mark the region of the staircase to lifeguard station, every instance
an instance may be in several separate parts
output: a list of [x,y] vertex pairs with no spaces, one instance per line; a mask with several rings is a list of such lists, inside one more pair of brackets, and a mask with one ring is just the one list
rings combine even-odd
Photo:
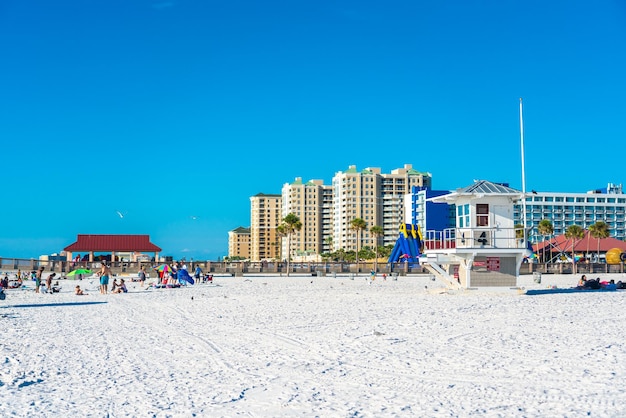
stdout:
[[459,290],[462,288],[460,284],[457,280],[441,267],[436,258],[433,260],[421,260],[421,265],[425,268],[446,286],[447,288],[455,290]]

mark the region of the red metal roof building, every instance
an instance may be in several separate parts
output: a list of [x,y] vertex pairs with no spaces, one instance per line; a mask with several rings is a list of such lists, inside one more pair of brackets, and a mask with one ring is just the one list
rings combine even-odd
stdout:
[[149,235],[106,235],[100,234],[96,235],[78,234],[76,242],[64,248],[67,254],[67,261],[72,260],[72,253],[77,252],[89,252],[89,260],[93,261],[94,252],[110,252],[114,259],[115,253],[129,253],[134,254],[146,252],[155,253],[155,259],[158,259],[158,254],[161,250],[161,248],[150,242]]
[[[598,239],[591,236],[589,231],[585,230],[585,236],[581,239],[577,239],[574,243],[574,253],[595,253],[599,251],[600,254],[605,254],[609,249],[618,248],[626,252],[626,242],[610,237],[602,239]],[[533,251],[537,253],[562,253],[571,253],[572,249],[572,239],[565,238],[565,235],[559,235],[549,240],[537,244],[533,246]]]

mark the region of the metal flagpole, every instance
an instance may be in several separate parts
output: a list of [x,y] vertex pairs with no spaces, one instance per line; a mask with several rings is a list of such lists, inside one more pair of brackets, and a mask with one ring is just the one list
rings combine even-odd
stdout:
[[522,186],[522,212],[523,220],[522,222],[524,230],[524,245],[526,245],[527,233],[526,224],[527,226],[526,217],[526,195],[525,172],[525,165],[524,142],[523,115],[522,108],[522,97],[519,100],[519,108],[520,130],[521,152],[521,164]]

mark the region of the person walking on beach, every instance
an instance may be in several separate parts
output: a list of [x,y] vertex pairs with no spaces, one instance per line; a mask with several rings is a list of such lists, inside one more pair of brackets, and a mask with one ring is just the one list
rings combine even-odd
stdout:
[[146,275],[145,271],[144,266],[141,266],[139,271],[138,274],[140,285],[142,287],[144,286],[145,278],[146,280]]
[[102,265],[101,269],[99,273],[100,277],[100,293],[103,294],[107,294],[108,292],[108,287],[109,279],[111,275],[111,271],[104,260],[102,260]]
[[44,268],[42,265],[38,270],[35,275],[35,291],[36,293],[40,293],[40,289],[42,276]]

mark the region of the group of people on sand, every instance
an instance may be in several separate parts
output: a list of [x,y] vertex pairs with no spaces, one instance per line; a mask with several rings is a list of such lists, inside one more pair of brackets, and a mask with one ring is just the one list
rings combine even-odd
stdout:
[[0,279],[0,288],[5,289],[11,288],[15,288],[21,286],[22,282],[21,278],[18,278],[17,281],[13,281],[13,283],[17,283],[13,285],[12,286],[7,273],[6,273],[2,279]]
[[200,266],[196,266],[192,274],[188,269],[187,265],[183,262],[178,261],[166,266],[168,267],[157,270],[157,285],[182,286],[189,284],[209,283],[213,283],[213,275],[208,273],[204,274]]
[[128,292],[127,288],[125,284],[125,280],[121,278],[119,283],[118,284],[117,279],[114,279],[113,282],[111,292],[114,293],[126,293]]
[[[99,280],[99,290],[100,294],[116,293],[127,293],[128,289],[124,279],[120,279],[114,278],[109,290],[109,283],[113,275],[109,266],[103,260],[100,269],[96,274]],[[44,281],[44,268],[42,265],[40,268],[31,272],[30,277],[35,283],[35,293],[41,293],[41,289],[48,293],[54,293],[59,292],[61,288],[58,281],[53,284],[53,281],[58,273],[51,273],[46,276]],[[174,283],[187,284],[187,281],[183,280],[181,276],[187,275],[190,280],[192,277],[187,271],[187,266],[183,263],[178,262],[171,265],[169,271],[159,271],[158,280],[159,284]],[[207,274],[205,275],[200,267],[196,266],[193,273],[193,279],[188,283],[212,283],[213,279],[213,274]],[[147,275],[144,266],[141,266],[137,274],[140,284],[143,288]],[[10,288],[9,283],[8,276],[0,279],[0,288]],[[73,292],[77,295],[86,295],[85,291],[77,284]],[[21,286],[22,278],[22,274],[18,271],[18,280]],[[28,272],[25,272],[26,277],[30,276]]]
[[[109,281],[112,274],[110,269],[105,262],[102,262],[101,269],[97,274],[99,278],[99,290],[101,294],[109,294]],[[120,279],[118,283],[117,278],[114,277],[111,289],[111,293],[127,293],[128,291],[124,279]],[[80,287],[78,284],[75,288],[75,295],[87,295]]]
[[620,281],[617,283],[612,279],[609,281],[603,281],[598,277],[595,279],[587,279],[586,275],[583,274],[580,279],[576,287],[578,289],[591,289],[595,290],[600,289],[612,290],[624,288],[624,284]]
[[[45,291],[48,293],[56,293],[60,292],[61,288],[57,280],[53,286],[52,281],[56,277],[56,273],[53,272],[48,275],[45,280]],[[35,293],[41,293],[42,284],[42,280],[44,268],[42,265],[37,271],[33,271],[32,274],[35,281]]]
[[[100,294],[107,294],[109,291],[109,281],[112,274],[110,268],[103,261],[100,271],[96,274],[99,276],[100,288]],[[118,282],[117,278],[114,278],[111,289],[111,293],[127,293],[128,291],[124,279],[122,279]],[[145,275],[144,278],[145,281]]]

